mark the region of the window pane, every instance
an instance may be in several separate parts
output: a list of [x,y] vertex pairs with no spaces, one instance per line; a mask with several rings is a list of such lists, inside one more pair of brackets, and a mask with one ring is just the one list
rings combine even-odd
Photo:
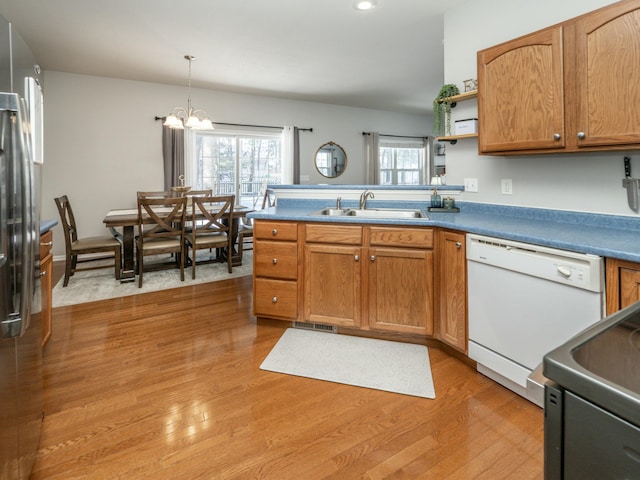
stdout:
[[227,195],[236,194],[236,203],[255,209],[261,207],[266,184],[282,184],[281,145],[280,136],[230,134],[226,135],[197,132],[195,136],[194,181],[194,189],[212,189],[215,194]]
[[388,144],[379,147],[379,177],[380,184],[407,185],[415,185],[420,184],[422,178],[424,178],[423,171],[425,167],[423,147],[403,144],[394,145]]

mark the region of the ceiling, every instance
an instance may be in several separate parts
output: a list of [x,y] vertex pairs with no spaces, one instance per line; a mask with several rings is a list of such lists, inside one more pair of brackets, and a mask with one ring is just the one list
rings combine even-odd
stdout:
[[192,65],[192,87],[420,114],[431,112],[431,104],[443,82],[443,12],[469,0],[379,0],[377,9],[361,12],[353,8],[353,0],[92,0],[0,0],[0,14],[10,21],[30,46],[43,69],[64,72],[187,86],[188,63],[183,56],[189,54],[196,57]]

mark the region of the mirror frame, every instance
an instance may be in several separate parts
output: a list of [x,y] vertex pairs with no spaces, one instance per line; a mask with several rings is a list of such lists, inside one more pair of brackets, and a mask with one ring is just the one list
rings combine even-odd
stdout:
[[[333,141],[329,141],[318,148],[315,154],[314,159],[314,164],[319,174],[326,178],[336,178],[343,174],[347,167],[348,159],[346,152],[343,147]],[[342,167],[338,172],[338,166],[340,163],[336,161],[335,165],[332,164],[332,168],[336,169],[335,175],[327,175],[321,171],[318,165],[318,156],[323,149],[328,149],[337,150],[343,154],[344,160],[342,163]],[[332,156],[332,158],[338,158]]]

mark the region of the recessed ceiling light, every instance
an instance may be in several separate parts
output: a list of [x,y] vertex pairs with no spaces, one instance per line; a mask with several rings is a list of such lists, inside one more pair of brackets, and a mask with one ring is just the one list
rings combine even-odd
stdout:
[[354,4],[354,8],[362,11],[374,9],[377,5],[377,0],[356,0]]

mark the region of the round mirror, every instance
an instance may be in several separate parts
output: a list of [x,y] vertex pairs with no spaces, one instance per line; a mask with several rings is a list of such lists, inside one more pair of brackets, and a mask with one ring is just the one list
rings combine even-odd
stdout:
[[347,160],[347,156],[343,148],[339,145],[331,141],[324,144],[317,150],[315,157],[315,164],[316,168],[321,175],[328,178],[334,178],[340,176],[346,168]]

